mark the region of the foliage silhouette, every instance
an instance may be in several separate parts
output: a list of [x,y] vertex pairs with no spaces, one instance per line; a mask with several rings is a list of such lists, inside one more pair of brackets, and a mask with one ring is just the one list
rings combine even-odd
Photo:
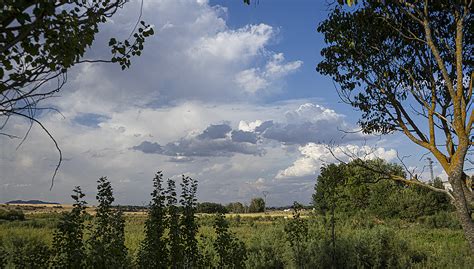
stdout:
[[163,178],[163,173],[158,170],[153,180],[153,192],[151,193],[152,199],[149,206],[147,219],[145,223],[145,237],[140,246],[137,259],[138,268],[167,268],[168,262],[168,256],[167,241],[165,237],[166,229],[167,225],[166,221],[165,194],[162,186]]
[[112,204],[114,200],[112,186],[106,177],[101,177],[98,181],[97,194],[96,198],[98,202],[94,223],[90,237],[87,243],[88,252],[87,267],[96,268],[127,268],[130,263],[127,254],[127,250],[125,246],[124,221],[122,211],[113,209]]
[[200,266],[201,255],[200,255],[198,247],[197,235],[199,227],[197,223],[195,214],[196,212],[197,201],[196,196],[198,181],[187,176],[183,175],[181,185],[181,196],[180,203],[182,207],[182,214],[180,222],[181,228],[181,234],[183,246],[183,250],[185,254],[183,258],[183,268],[196,268]]
[[175,269],[183,267],[183,262],[184,258],[182,237],[181,236],[180,221],[179,208],[177,207],[176,188],[175,181],[169,178],[167,181],[166,197],[167,213],[167,225],[169,230],[168,234],[169,262],[169,267]]
[[71,212],[64,213],[61,217],[60,221],[54,234],[53,239],[52,251],[53,255],[51,259],[51,267],[56,268],[67,268],[76,269],[85,267],[86,256],[84,243],[85,214],[86,202],[82,200],[85,196],[80,187],[77,187],[73,190],[74,194],[70,196],[73,198],[74,202]]

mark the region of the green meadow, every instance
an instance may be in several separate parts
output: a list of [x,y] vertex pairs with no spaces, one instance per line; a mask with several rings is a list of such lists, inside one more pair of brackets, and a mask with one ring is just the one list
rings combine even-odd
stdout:
[[[438,216],[444,218],[453,218],[443,227],[433,227],[435,221],[425,220],[410,222],[399,219],[387,219],[383,220],[367,215],[349,219],[339,214],[335,219],[335,246],[336,268],[382,268],[386,267],[399,268],[472,268],[474,260],[470,253],[468,245],[453,215]],[[329,229],[321,216],[303,215],[308,225],[308,232],[301,241],[303,253],[296,255],[291,246],[291,239],[285,231],[285,226],[292,219],[270,213],[231,215],[227,217],[231,232],[244,242],[247,252],[246,268],[298,268],[297,256],[304,257],[304,268],[326,268],[331,262],[332,248]],[[37,259],[38,252],[46,252],[52,245],[54,229],[58,223],[59,214],[55,213],[48,214],[28,214],[24,221],[1,221],[0,226],[0,241],[3,247],[5,259],[4,268],[20,268],[13,265],[15,259]],[[146,215],[135,215],[125,215],[125,243],[131,261],[135,258],[141,242],[144,238],[144,226]],[[202,214],[196,219],[200,226],[198,236],[199,248],[208,260],[216,260],[216,255],[211,242],[216,235],[212,226],[214,216],[210,214]]]

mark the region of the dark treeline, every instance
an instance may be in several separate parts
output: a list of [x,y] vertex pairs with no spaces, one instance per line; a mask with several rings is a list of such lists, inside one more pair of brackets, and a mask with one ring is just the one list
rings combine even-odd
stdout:
[[252,198],[249,205],[243,204],[240,202],[234,202],[230,203],[225,206],[221,204],[217,203],[209,202],[198,203],[197,208],[197,213],[237,213],[235,214],[244,213],[257,213],[264,212],[266,207],[264,199],[260,197],[255,197],[257,198]]

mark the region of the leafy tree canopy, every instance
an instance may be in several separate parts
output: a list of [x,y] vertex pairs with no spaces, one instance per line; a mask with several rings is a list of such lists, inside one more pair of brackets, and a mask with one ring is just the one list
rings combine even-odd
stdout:
[[[313,203],[315,207],[319,212],[323,213],[327,212],[334,202],[337,212],[343,212],[347,215],[353,215],[359,213],[367,213],[384,218],[400,218],[415,221],[418,217],[432,215],[438,212],[452,210],[449,198],[441,193],[433,192],[420,186],[415,186],[410,188],[402,182],[395,182],[388,179],[386,175],[382,175],[379,171],[371,171],[362,167],[358,160],[347,164],[332,164],[322,168],[315,187],[315,192],[313,196]],[[386,163],[385,161],[379,159],[366,161],[367,165],[374,165],[370,163],[377,163],[378,167],[384,169],[388,173],[396,173],[403,177],[404,174],[403,169],[400,165]],[[438,178],[431,184],[439,188],[443,188],[442,182]]]
[[114,62],[119,64],[123,70],[131,65],[131,56],[140,56],[143,49],[145,39],[154,33],[152,27],[143,21],[138,22],[130,37],[125,40],[120,41],[115,38],[110,39],[109,44],[112,56],[110,59],[84,59],[84,55],[93,42],[101,24],[106,23],[119,9],[123,7],[127,0],[95,0],[91,1],[75,0],[70,1],[14,0],[0,1],[1,6],[0,13],[0,134],[13,138],[11,134],[1,132],[7,124],[11,116],[19,116],[39,125],[55,143],[60,155],[59,167],[62,157],[61,152],[54,138],[35,116],[39,110],[50,109],[40,105],[41,101],[52,96],[60,90],[66,82],[68,69],[77,64],[87,62]]
[[318,31],[323,33],[327,46],[321,50],[322,60],[316,68],[319,72],[330,77],[337,83],[339,94],[343,100],[362,112],[359,122],[363,132],[385,134],[400,131],[413,142],[431,153],[436,159],[447,174],[453,190],[446,190],[425,184],[412,175],[408,180],[397,177],[392,178],[408,183],[426,187],[449,196],[455,205],[468,242],[474,252],[474,223],[472,219],[470,205],[474,205],[474,195],[472,183],[465,172],[473,162],[467,158],[474,144],[473,137],[474,110],[473,105],[474,56],[473,49],[474,29],[472,12],[473,0],[408,1],[400,0],[383,1],[377,0],[364,0],[357,3],[354,9],[335,4],[327,19],[319,25]]
[[[127,1],[123,0],[65,1],[43,1],[7,0],[2,2],[3,7],[0,11],[0,94],[0,112],[2,116],[9,116],[16,113],[24,113],[25,109],[36,108],[38,101],[51,95],[60,89],[66,80],[66,71],[77,63],[94,61],[105,62],[117,62],[124,69],[130,66],[130,57],[136,55],[141,55],[145,38],[153,34],[153,29],[142,20],[130,39],[119,41],[115,38],[111,38],[109,44],[111,48],[112,58],[108,60],[83,60],[85,52],[92,44],[101,24],[107,22]],[[57,79],[60,83],[56,86],[46,85],[46,81]]]
[[250,203],[248,210],[251,213],[264,212],[265,210],[265,202],[263,198],[259,197],[257,198],[253,198]]

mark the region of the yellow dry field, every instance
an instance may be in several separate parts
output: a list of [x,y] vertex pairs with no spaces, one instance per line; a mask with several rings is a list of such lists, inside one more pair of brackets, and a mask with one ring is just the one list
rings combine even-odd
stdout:
[[[73,206],[69,204],[0,204],[0,209],[15,210],[19,210],[23,211],[24,214],[34,214],[55,213],[59,213],[72,210]],[[90,207],[92,208],[87,208],[87,212],[93,212],[94,208]]]
[[[67,211],[71,211],[73,206],[70,204],[0,204],[0,209],[7,209],[22,210],[26,214],[36,214],[55,213],[59,213]],[[238,216],[244,218],[271,217],[275,217],[292,218],[292,212],[290,211],[274,210],[276,211],[268,211],[264,213],[241,213],[237,214],[233,213],[226,214],[226,217],[234,218]],[[128,216],[143,216],[147,214],[146,210],[139,211],[129,212],[125,211],[124,214]],[[95,206],[90,206],[86,208],[86,212],[92,215],[96,214],[95,213]],[[301,214],[302,217],[306,217],[311,211],[302,211]],[[197,216],[203,216],[212,215],[214,214],[198,213]]]

